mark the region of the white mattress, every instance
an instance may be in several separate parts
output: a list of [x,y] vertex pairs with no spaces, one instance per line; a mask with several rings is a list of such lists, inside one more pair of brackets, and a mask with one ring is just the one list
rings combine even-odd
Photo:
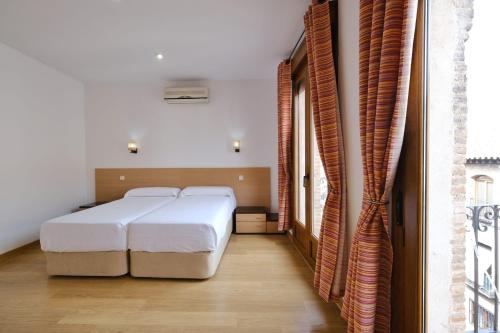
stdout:
[[214,251],[226,233],[227,224],[232,222],[232,214],[236,206],[235,198],[226,196],[188,196],[179,198],[171,204],[154,211],[133,222],[129,226],[129,250],[134,251],[157,252],[181,252],[190,253],[195,252]]
[[42,224],[41,228],[40,237],[41,246],[43,251],[60,252],[83,252],[106,251],[127,251],[127,225],[132,221],[160,207],[176,200],[176,197],[127,197],[119,200],[75,213],[52,219]]

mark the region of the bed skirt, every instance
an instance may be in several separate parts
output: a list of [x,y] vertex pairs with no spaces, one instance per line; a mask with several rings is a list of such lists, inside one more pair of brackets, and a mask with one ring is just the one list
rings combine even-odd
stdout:
[[49,275],[78,276],[120,276],[128,273],[128,255],[126,251],[104,251],[100,252],[45,252],[47,264],[47,271]]
[[207,279],[213,276],[217,269],[232,232],[232,223],[229,222],[225,234],[215,251],[205,252],[184,253],[176,252],[154,252],[130,251],[130,274],[134,277],[169,278]]

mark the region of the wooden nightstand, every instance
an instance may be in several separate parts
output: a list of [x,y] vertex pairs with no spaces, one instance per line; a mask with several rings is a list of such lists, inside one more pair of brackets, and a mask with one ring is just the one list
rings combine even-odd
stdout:
[[267,211],[265,207],[249,206],[247,207],[237,207],[235,213],[236,229],[236,233],[266,233],[266,215]]
[[78,212],[84,210],[91,208],[107,203],[108,202],[101,201],[103,202],[99,201],[101,202],[95,202],[79,206],[79,207],[72,210],[72,213]]
[[269,213],[265,215],[267,216],[266,223],[266,233],[274,234],[277,233],[283,233],[282,231],[278,231],[278,213]]

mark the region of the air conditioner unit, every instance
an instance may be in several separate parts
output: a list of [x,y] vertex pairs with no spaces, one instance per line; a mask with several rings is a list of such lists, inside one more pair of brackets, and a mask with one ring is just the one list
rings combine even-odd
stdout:
[[166,88],[165,93],[164,100],[171,104],[185,104],[204,103],[208,103],[208,88],[204,87],[184,88],[177,87],[175,88]]

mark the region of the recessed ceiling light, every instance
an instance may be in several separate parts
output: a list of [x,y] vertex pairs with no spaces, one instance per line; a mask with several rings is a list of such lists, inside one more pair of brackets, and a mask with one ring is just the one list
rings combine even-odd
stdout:
[[164,58],[163,54],[159,53],[156,55],[156,57],[158,60],[162,60]]

